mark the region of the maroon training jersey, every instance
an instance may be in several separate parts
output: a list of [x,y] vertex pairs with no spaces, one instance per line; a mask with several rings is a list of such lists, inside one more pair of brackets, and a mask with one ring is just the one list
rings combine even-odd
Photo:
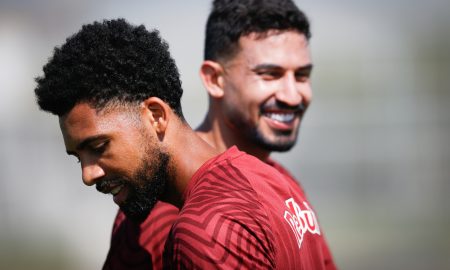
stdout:
[[324,247],[324,241],[315,215],[299,186],[293,181],[273,168],[255,158],[240,151],[235,146],[224,153],[208,161],[194,174],[184,194],[185,202],[170,232],[166,245],[164,256],[164,266],[168,269],[325,269],[334,269],[334,264],[328,260]]
[[[274,168],[279,172],[292,184],[294,188],[297,187],[300,195],[305,198],[305,202],[308,203],[306,198],[307,198],[306,194],[303,189],[299,182],[298,183],[295,179],[283,166],[271,159],[267,159],[266,163]],[[319,241],[322,248],[324,261],[325,269],[329,270],[333,270],[338,269],[334,262],[333,258],[323,233],[321,230],[321,237],[318,236],[313,238],[312,237],[313,241]]]
[[134,222],[126,217],[123,212],[119,211],[117,215],[114,223],[111,241],[111,246],[102,270],[139,270],[162,269],[162,257],[164,246],[167,236],[174,221],[178,214],[178,209],[172,205],[162,202],[158,202],[144,222],[140,224]]

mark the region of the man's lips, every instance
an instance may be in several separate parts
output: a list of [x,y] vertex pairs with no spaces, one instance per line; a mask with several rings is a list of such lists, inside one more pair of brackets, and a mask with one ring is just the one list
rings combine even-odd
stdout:
[[264,118],[266,122],[272,129],[282,131],[291,131],[296,128],[298,122],[297,120],[301,118],[302,114],[303,116],[305,106],[301,105],[293,107],[284,106],[286,105],[281,106],[275,105],[262,107],[261,114]]
[[114,196],[118,194],[124,186],[125,185],[121,185],[117,186],[111,189],[110,193]]
[[264,112],[263,115],[264,116],[272,120],[279,122],[285,123],[289,123],[293,122],[293,121],[297,115],[297,113],[295,112]]
[[96,189],[100,192],[101,192],[105,194],[110,194],[115,195],[120,192],[120,191],[124,185],[121,181],[111,181],[105,180],[96,184]]
[[274,121],[287,124],[292,122],[298,117],[302,116],[306,108],[305,104],[301,103],[295,106],[290,106],[286,104],[279,102],[269,102],[261,107],[261,114],[266,117]]
[[125,202],[128,196],[128,189],[124,186],[126,185],[121,185],[117,187],[116,187],[110,192],[113,196],[113,199],[116,204],[120,206],[121,205]]
[[275,130],[284,131],[290,131],[294,129],[295,127],[295,123],[296,123],[295,119],[298,119],[297,114],[289,113],[291,114],[269,113],[267,114],[263,114],[263,118],[267,120],[265,121],[268,125],[270,127]]
[[96,189],[100,192],[104,193],[105,194],[111,194],[115,203],[120,206],[121,205],[127,200],[128,194],[129,192],[126,184],[125,181],[119,179],[116,179],[112,180],[105,180],[101,181],[96,184]]
[[123,204],[128,196],[128,192],[125,184],[121,181],[110,181],[106,180],[98,183],[96,187],[98,191],[103,193],[106,194],[111,194],[113,197],[114,202],[119,205]]

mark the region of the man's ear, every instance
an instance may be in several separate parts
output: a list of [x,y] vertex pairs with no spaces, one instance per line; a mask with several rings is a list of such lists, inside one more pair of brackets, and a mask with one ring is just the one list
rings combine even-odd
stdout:
[[205,87],[211,97],[216,98],[220,98],[224,95],[223,84],[223,79],[224,71],[222,65],[217,62],[207,60],[202,63],[200,70],[200,76]]
[[148,122],[153,128],[158,135],[158,136],[163,135],[166,130],[169,121],[170,113],[170,109],[169,105],[159,98],[155,97],[150,97],[143,101],[142,105],[144,110],[144,121],[148,121]]

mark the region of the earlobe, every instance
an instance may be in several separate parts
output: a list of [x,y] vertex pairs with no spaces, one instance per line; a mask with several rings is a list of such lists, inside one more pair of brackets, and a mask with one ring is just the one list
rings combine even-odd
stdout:
[[152,97],[147,99],[143,103],[145,112],[147,117],[146,118],[155,131],[159,135],[163,135],[166,130],[168,122],[168,118],[170,109],[166,103],[160,99],[156,97]]
[[223,85],[223,70],[222,66],[218,63],[210,60],[207,60],[202,63],[200,70],[200,76],[205,87],[211,97],[216,98],[222,98],[224,94]]

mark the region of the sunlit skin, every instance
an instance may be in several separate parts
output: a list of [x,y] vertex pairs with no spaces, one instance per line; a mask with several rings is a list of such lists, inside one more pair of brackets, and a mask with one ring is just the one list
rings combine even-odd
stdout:
[[[82,179],[86,185],[91,186],[106,181],[111,181],[109,185],[102,186],[100,192],[113,194],[115,203],[120,206],[126,201],[130,194],[128,185],[135,177],[137,171],[142,168],[142,161],[145,160],[150,163],[156,163],[159,157],[156,153],[163,151],[171,157],[166,167],[174,168],[169,178],[168,176],[165,190],[158,199],[169,202],[179,207],[183,204],[181,195],[191,177],[205,161],[218,154],[216,150],[199,138],[190,127],[176,116],[167,104],[157,98],[150,98],[143,102],[138,110],[127,109],[121,106],[103,111],[96,110],[86,103],[79,103],[70,111],[59,119],[67,153],[78,158],[81,165]],[[116,183],[116,179],[124,180],[125,184]],[[152,181],[151,177],[146,181]]]
[[[211,61],[205,61],[202,65],[200,74],[210,97],[210,104],[207,116],[198,129],[199,134],[212,145],[223,151],[233,145],[237,145],[241,149],[263,160],[267,159],[270,153],[276,148],[280,151],[287,151],[295,144],[302,116],[311,101],[312,95],[310,76],[312,69],[312,64],[307,40],[304,35],[294,31],[270,31],[264,36],[259,36],[254,33],[239,38],[239,49],[235,55],[217,62]],[[261,139],[265,145],[256,142]]]

